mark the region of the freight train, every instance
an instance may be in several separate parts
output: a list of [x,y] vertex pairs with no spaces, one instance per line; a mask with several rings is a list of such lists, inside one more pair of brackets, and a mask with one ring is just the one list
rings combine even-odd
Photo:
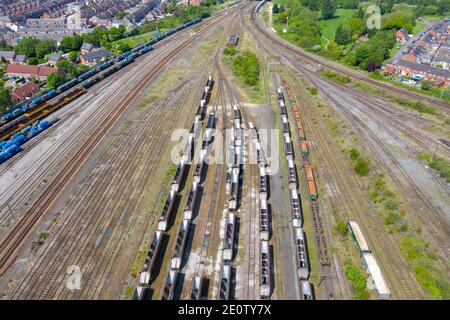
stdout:
[[[134,61],[136,57],[144,54],[154,49],[151,46],[174,33],[191,26],[201,21],[203,17],[190,21],[176,28],[163,33],[125,53],[116,55],[105,62],[97,65],[93,67],[77,77],[61,85],[55,89],[47,91],[42,95],[35,96],[30,102],[23,103],[15,107],[9,112],[3,115],[0,119],[0,140],[3,142],[12,137],[7,144],[12,147],[11,141],[15,141],[14,134],[20,133],[21,128],[35,119],[36,115],[42,113],[46,115],[78,97],[80,93],[85,93],[78,88],[72,89],[78,85],[85,90],[99,81]],[[16,143],[16,147],[9,149],[6,153],[6,149],[2,151],[0,158],[0,164],[20,152],[20,147]],[[213,84],[212,78],[209,76],[207,84],[208,91],[206,92],[207,96]],[[62,95],[54,105],[49,102],[59,96]],[[39,131],[33,130],[32,134],[36,135]],[[33,135],[26,138],[31,139]]]
[[257,130],[250,121],[248,125],[250,131],[250,135],[257,154],[257,158],[259,170],[259,237],[260,243],[259,266],[259,279],[260,299],[270,299],[273,287],[272,286],[272,273],[273,265],[271,251],[271,246],[269,242],[271,233],[270,226],[270,204],[268,203],[269,193],[269,180],[267,176],[265,161],[263,159],[261,144]]
[[[198,136],[201,114],[206,112],[207,95],[209,94],[213,84],[212,76],[209,76],[200,101],[203,101],[204,109],[203,111],[199,108],[196,115],[179,163],[172,179],[171,188],[168,195],[159,220],[157,230],[154,235],[143,267],[139,278],[139,282],[133,294],[133,299],[138,300],[142,300],[146,298],[146,293],[151,284],[156,261],[158,257],[163,237],[169,228],[169,222],[176,211],[180,188],[185,181],[189,166],[191,162],[195,145],[195,141]],[[186,244],[191,230],[191,225],[200,200],[201,186],[200,187],[202,172],[206,167],[207,149],[208,143],[211,139],[212,135],[206,135],[202,143],[202,149],[199,156],[199,162],[194,171],[193,179],[188,193],[187,202],[183,212],[183,218],[178,229],[170,260],[169,270],[165,279],[162,300],[173,300],[179,275],[181,270],[185,253]],[[199,299],[201,295],[202,277],[197,275],[193,285],[191,299]],[[207,123],[207,129],[214,130],[216,123],[216,118],[214,113],[210,113]],[[134,54],[129,54],[127,59],[132,59]]]
[[21,131],[14,134],[9,141],[0,141],[0,164],[8,160],[21,151],[20,146],[36,136],[47,129],[54,124],[58,120],[51,121],[46,120],[42,121],[37,121],[31,125],[24,128]]
[[[296,253],[295,257],[297,268],[297,278],[300,290],[300,295],[302,300],[309,300],[313,299],[311,284],[308,280],[310,271],[308,261],[305,237],[303,230],[303,220],[301,200],[298,188],[298,184],[296,168],[294,161],[294,153],[287,111],[285,103],[284,94],[282,88],[277,88],[277,99],[279,108],[284,140],[284,148],[287,165],[288,180],[290,195],[290,202],[292,217],[293,236],[294,240]],[[292,111],[299,130],[301,155],[304,160],[309,156],[309,151],[305,139],[303,128],[301,121],[299,109],[295,103],[295,99],[289,88],[287,90]],[[307,168],[305,163],[305,167],[307,174],[307,178],[309,190],[309,197],[314,200],[317,196],[315,189],[314,177],[310,166]]]
[[[201,17],[190,21],[176,28],[163,33],[148,41],[134,48],[130,51],[122,54],[118,54],[110,58],[104,63],[96,65],[77,77],[61,85],[54,90],[50,90],[41,95],[35,96],[31,102],[22,103],[13,107],[12,110],[4,114],[0,119],[0,125],[3,125],[15,120],[26,113],[26,112],[46,103],[59,95],[79,84],[86,88],[92,85],[107,76],[115,72],[126,65],[132,63],[135,58],[148,52],[153,50],[153,45],[176,32],[180,31],[202,21],[204,17]],[[2,133],[5,127],[1,126],[0,129],[0,133]],[[19,122],[15,121],[16,125]]]

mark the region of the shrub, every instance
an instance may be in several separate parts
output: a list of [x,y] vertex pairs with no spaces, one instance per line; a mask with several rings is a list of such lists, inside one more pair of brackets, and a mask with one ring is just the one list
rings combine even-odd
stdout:
[[307,88],[311,95],[313,95],[313,96],[317,95],[318,91],[317,88],[313,87],[309,87]]
[[236,48],[233,46],[228,46],[224,48],[223,52],[225,55],[229,55],[231,56],[235,55],[236,51]]
[[360,154],[358,150],[354,148],[352,148],[351,150],[350,148],[349,154],[351,159],[353,160],[357,160],[359,158]]
[[340,220],[336,226],[335,229],[335,231],[343,237],[345,237],[347,235],[348,231],[348,227],[344,220]]
[[359,157],[354,166],[354,170],[358,176],[367,176],[370,170],[370,166],[369,162]]
[[259,69],[259,62],[257,56],[253,53],[247,50],[240,55],[235,58],[233,63],[234,69],[234,73],[238,76],[244,79],[245,84],[252,86],[254,86],[258,83],[260,70]]

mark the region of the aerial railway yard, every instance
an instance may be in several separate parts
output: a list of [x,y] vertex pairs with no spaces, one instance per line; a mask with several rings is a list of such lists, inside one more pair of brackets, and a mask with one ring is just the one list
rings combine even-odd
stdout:
[[[402,194],[402,206],[408,211],[407,222],[422,225],[422,236],[438,254],[435,263],[448,272],[448,245],[446,184],[426,171],[417,158],[417,149],[432,152],[441,137],[437,131],[429,130],[429,120],[398,108],[392,113],[392,104],[376,96],[371,100],[356,89],[319,77],[316,59],[286,46],[263,30],[255,9],[256,3],[242,3],[224,10],[196,25],[171,35],[137,58],[135,62],[84,88],[82,81],[75,89],[76,98],[41,115],[55,124],[21,146],[22,151],[0,166],[0,234],[0,290],[6,299],[82,299],[189,300],[352,299],[353,291],[344,271],[345,266],[334,227],[341,220],[358,224],[358,234],[365,234],[365,249],[358,246],[362,258],[370,253],[370,263],[377,262],[387,291],[380,299],[420,299],[429,297],[416,280],[397,243],[398,235],[388,232],[376,205],[368,198],[366,182],[352,172],[352,165],[323,116],[326,112],[346,123],[342,133],[364,143],[364,151],[371,156],[378,172],[383,172],[394,190]],[[222,53],[231,31],[251,37],[260,58],[265,104],[251,107],[222,58]],[[74,290],[68,289],[70,267],[81,270],[81,288]],[[167,80],[164,75],[187,63],[186,71]],[[150,100],[144,92],[156,92],[169,82],[171,88],[153,95]],[[308,93],[308,86],[318,88],[319,98]],[[449,148],[443,146],[439,153],[448,156]],[[183,133],[177,137],[173,130],[181,128]],[[419,182],[415,170],[425,175]],[[433,196],[422,184],[432,187]],[[317,107],[318,98],[324,106]]]

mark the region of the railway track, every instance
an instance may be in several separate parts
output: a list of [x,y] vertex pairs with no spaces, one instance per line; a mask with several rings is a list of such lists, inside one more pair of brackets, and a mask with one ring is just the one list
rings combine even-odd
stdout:
[[307,52],[295,46],[289,42],[279,37],[265,28],[261,22],[260,19],[254,11],[254,5],[251,9],[251,22],[254,24],[260,35],[264,36],[266,43],[272,42],[278,46],[279,51],[287,51],[293,54],[297,57],[313,63],[321,67],[324,67],[338,72],[345,75],[389,92],[395,95],[400,95],[420,101],[425,101],[440,108],[445,111],[449,111],[450,109],[449,104],[443,101],[424,95],[419,94],[408,90],[395,87],[392,85],[372,79],[356,71],[351,70],[334,62],[321,58],[313,54]]
[[85,141],[70,163],[67,164],[62,171],[58,173],[53,181],[49,183],[47,191],[39,196],[34,203],[34,204],[6,236],[0,241],[0,274],[3,274],[9,266],[15,259],[18,249],[26,237],[43,215],[54,202],[66,185],[74,175],[85,162],[89,154],[98,146],[100,141],[124,113],[128,107],[136,98],[139,92],[146,86],[149,81],[161,71],[163,67],[179,53],[193,43],[191,40],[200,38],[210,31],[213,26],[217,26],[226,21],[227,16],[224,17],[220,17],[207,29],[202,30],[191,38],[185,41],[164,58],[144,79],[141,83],[134,87],[129,96],[125,97],[118,106],[97,131],[94,132],[87,141]]
[[[420,213],[416,219],[422,223],[427,224],[427,229],[433,232],[423,231],[424,236],[439,249],[442,255],[446,257],[449,255],[449,249],[447,245],[448,237],[443,236],[447,233],[444,226],[445,222],[441,221],[441,217],[445,215],[441,208],[435,206],[398,162],[397,158],[386,145],[378,133],[374,133],[364,121],[348,106],[342,103],[329,94],[323,93],[334,105],[339,106],[339,110],[343,113],[351,124],[355,126],[372,146],[371,150],[375,150],[375,155],[380,163],[385,163],[389,160],[389,164],[383,166],[389,175],[394,181],[398,188],[404,192],[408,196],[411,207],[416,212],[420,212],[433,218],[426,221]],[[364,110],[359,110],[359,112],[364,112],[364,117],[368,117],[377,124],[378,128],[386,132],[390,137],[404,146],[406,151],[410,153],[410,157],[416,158],[416,152],[392,129],[382,122],[374,115]],[[447,270],[446,262],[442,261],[441,265]],[[441,184],[443,190],[447,190],[445,184]],[[353,108],[357,108],[357,104],[353,104]],[[317,87],[320,84],[316,83]]]
[[[368,236],[370,242],[374,245],[377,258],[381,260],[381,266],[384,271],[384,275],[389,279],[390,286],[393,290],[394,298],[401,299],[413,299],[417,297],[417,284],[413,281],[406,265],[396,247],[392,245],[395,241],[386,232],[381,226],[382,222],[379,221],[379,217],[374,216],[375,210],[367,197],[363,196],[358,200],[356,196],[355,187],[351,187],[350,184],[362,188],[361,183],[352,175],[347,174],[344,169],[336,164],[344,162],[349,166],[348,160],[336,156],[334,151],[329,147],[334,144],[329,138],[325,138],[323,133],[326,129],[320,121],[313,121],[315,112],[307,104],[302,103],[304,113],[307,115],[302,118],[307,130],[306,134],[311,133],[314,143],[311,149],[316,151],[321,156],[315,156],[314,159],[318,159],[320,169],[326,181],[330,184],[333,191],[333,196],[329,198],[333,206],[344,219],[356,218],[359,223],[364,226],[364,229]],[[354,190],[346,192],[344,197],[340,190]],[[289,82],[296,83],[291,77]],[[345,179],[342,177],[350,177],[350,179]]]
[[[28,187],[15,190],[11,188],[5,190],[2,194],[0,200],[5,204],[0,207],[0,215],[2,223],[5,219],[4,214],[4,210],[6,206],[17,207],[17,203],[23,202],[24,197],[29,195],[30,190],[29,186],[37,183],[42,180],[44,176],[51,176],[51,170],[55,168],[64,161],[66,155],[70,153],[74,146],[78,146],[86,139],[85,135],[90,134],[92,129],[100,125],[99,119],[104,119],[111,112],[111,108],[103,108],[94,112],[98,112],[95,117],[87,117],[78,123],[76,130],[78,134],[70,137],[56,146],[52,146],[52,149],[56,149],[64,156],[52,157],[51,159],[47,153],[41,153],[36,162],[39,164],[27,169],[27,171],[19,178],[15,180],[15,185],[27,184]],[[105,100],[97,94],[106,87],[109,91],[112,89],[102,82],[92,89],[92,97],[84,96],[79,102],[80,105],[85,105],[101,99],[104,106],[109,106],[114,105],[117,96],[108,96]],[[56,115],[61,117],[60,123],[76,113],[83,114],[83,110],[78,110],[79,108],[72,110],[72,106],[68,106],[67,108],[61,109]],[[117,91],[119,96],[126,96],[126,93],[134,87],[137,83],[131,80],[128,84],[126,81],[122,87],[121,85]],[[142,61],[149,63],[150,70],[157,64],[152,59],[161,59],[165,54],[161,52],[156,55],[148,57]],[[137,78],[144,75],[148,72],[148,68],[141,68],[135,67],[128,71]],[[122,71],[119,71],[116,78],[112,79],[118,81],[122,80],[118,76],[123,76]],[[48,137],[47,131],[36,137]],[[175,44],[180,43],[177,40]],[[17,159],[15,156],[12,160]]]
[[[108,269],[103,264],[109,261],[115,261],[109,257],[115,256],[115,251],[120,249],[122,244],[118,239],[123,239],[123,233],[128,230],[117,230],[117,226],[123,221],[131,220],[135,210],[132,206],[140,205],[135,200],[137,194],[141,194],[149,182],[161,153],[161,147],[168,138],[168,122],[174,120],[167,116],[179,107],[179,103],[168,106],[169,101],[174,98],[169,94],[169,98],[159,104],[135,120],[129,131],[124,133],[128,138],[120,139],[120,143],[98,160],[96,167],[104,167],[105,169],[93,172],[88,184],[83,187],[69,202],[65,211],[68,216],[61,224],[53,229],[56,233],[37,263],[39,273],[46,276],[36,280],[29,286],[25,286],[27,281],[23,282],[26,289],[27,298],[34,298],[45,299],[49,296],[60,298],[74,298],[74,294],[64,290],[64,286],[55,286],[55,281],[62,282],[67,266],[73,263],[83,267],[83,287],[79,294],[91,298],[97,298],[95,291],[100,291],[105,281],[97,281],[106,276],[100,277],[96,274],[100,268],[108,275]],[[148,157],[143,157],[139,159],[134,156],[138,151],[149,145],[156,145]],[[115,231],[110,240],[97,244],[96,235],[105,234],[105,230]],[[161,113],[168,114],[158,122],[151,121]],[[138,172],[141,178],[136,182],[133,178]],[[156,129],[162,135],[151,135]],[[128,199],[122,203],[117,199]],[[144,127],[145,123],[153,124]],[[96,212],[95,216],[88,213]],[[105,168],[115,168],[109,171]],[[128,207],[128,210],[119,209]],[[16,296],[21,292],[17,290]],[[102,202],[96,201],[103,198]]]

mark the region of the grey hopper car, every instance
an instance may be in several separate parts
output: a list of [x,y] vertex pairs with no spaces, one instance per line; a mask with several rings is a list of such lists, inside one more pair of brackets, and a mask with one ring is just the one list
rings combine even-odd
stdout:
[[191,185],[188,195],[186,206],[184,210],[184,219],[191,220],[192,218],[193,213],[196,206],[199,192],[199,184],[195,182],[194,181]]
[[197,183],[201,183],[202,177],[203,177],[203,173],[205,165],[204,161],[202,159],[195,167],[194,173],[193,176],[193,181]]
[[284,144],[284,148],[285,154],[292,157],[292,159],[294,155],[292,143],[289,139],[289,142],[287,142]]
[[150,284],[152,274],[156,261],[162,241],[162,232],[156,231],[154,235],[145,260],[140,277],[140,285],[146,285]]
[[196,275],[192,283],[190,298],[192,300],[198,300],[202,299],[203,293],[202,291],[203,287],[203,283],[204,279],[202,276]]
[[234,110],[234,119],[237,120],[241,120],[241,113],[239,109],[235,109],[237,110]]
[[270,247],[268,241],[261,241],[260,246],[260,294],[261,298],[266,299],[270,297],[272,289],[271,282],[271,267],[272,261],[271,263]]
[[238,195],[238,188],[239,178],[238,176],[233,174],[232,177],[230,187],[230,197],[228,201],[228,209],[231,210],[235,210],[237,209]]
[[233,212],[229,212],[226,218],[225,231],[224,243],[223,248],[223,260],[226,261],[230,261],[233,259],[234,245],[235,223],[235,216]]
[[284,95],[281,88],[278,88],[277,91],[277,99],[279,100],[284,99]]
[[179,272],[180,271],[174,270],[170,270],[166,277],[163,292],[163,296],[162,294],[161,300],[173,300],[174,296],[175,289]]
[[182,258],[183,260],[184,251],[190,228],[191,222],[185,219],[181,223],[177,235],[172,252],[172,255],[170,263],[170,270],[178,270],[181,268]]
[[291,134],[290,133],[290,125],[288,121],[284,122],[282,122],[282,129],[283,133]]
[[177,167],[172,181],[172,187],[175,192],[178,192],[179,188],[179,187],[182,183],[186,172],[186,165],[183,163],[185,162],[180,162]]
[[259,221],[260,239],[268,241],[270,236],[269,215],[269,208],[266,200],[261,199],[259,202]]
[[314,300],[312,288],[310,282],[305,280],[301,280],[303,281],[300,281],[300,287],[301,295],[303,300]]
[[267,177],[265,169],[265,167],[260,167],[259,180],[259,193],[260,199],[267,199],[268,191],[268,186]]
[[173,212],[176,200],[176,194],[172,189],[168,195],[162,213],[158,226],[158,230],[162,231],[166,231],[168,222]]
[[143,286],[137,286],[133,294],[132,300],[144,300],[146,294],[147,288]]
[[297,189],[298,185],[296,168],[292,159],[290,159],[286,162],[288,162],[287,169],[288,177],[289,189]]
[[301,205],[300,200],[297,189],[292,189],[291,191],[291,195],[290,199],[291,203],[291,209],[293,222],[293,226],[294,228],[298,228],[302,227],[302,222]]
[[229,300],[230,298],[231,277],[231,267],[232,269],[231,263],[227,262],[224,262],[222,266],[221,272],[220,275],[220,280],[219,299],[222,300]]
[[300,281],[301,280],[307,280],[309,276],[308,262],[307,259],[306,245],[303,230],[300,228],[295,228],[294,230],[295,244],[296,255],[297,271],[297,275]]

